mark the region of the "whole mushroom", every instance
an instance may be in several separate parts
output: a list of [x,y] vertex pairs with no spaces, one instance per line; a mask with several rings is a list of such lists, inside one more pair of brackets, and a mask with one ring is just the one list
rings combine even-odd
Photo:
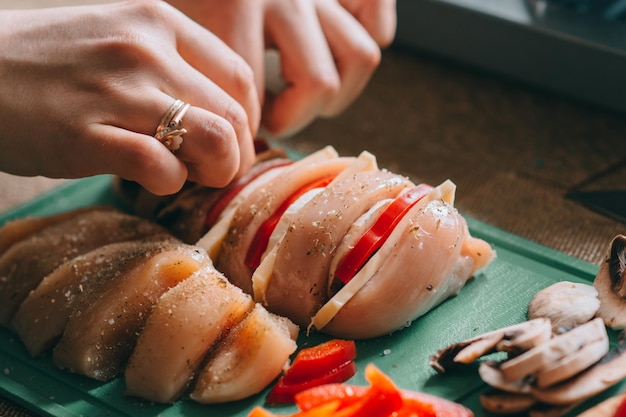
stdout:
[[543,289],[535,294],[531,300],[528,307],[528,315],[529,319],[541,318],[547,318],[551,320],[553,333],[557,334],[565,332],[594,318],[600,307],[600,301],[598,297],[598,291],[591,284],[577,283],[566,281],[560,281]]
[[622,329],[626,328],[626,236],[621,234],[614,237],[609,245],[607,256],[602,264],[593,284],[597,290],[600,301],[600,306],[598,314],[604,321],[607,326],[616,329]]

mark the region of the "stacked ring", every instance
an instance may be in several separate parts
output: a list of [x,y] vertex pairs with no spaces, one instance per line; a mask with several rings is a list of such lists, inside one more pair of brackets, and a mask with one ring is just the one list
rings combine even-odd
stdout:
[[179,149],[183,141],[182,135],[188,132],[186,129],[182,127],[182,119],[190,106],[189,104],[177,99],[174,102],[163,116],[158,126],[154,137],[166,146],[169,151],[173,152]]

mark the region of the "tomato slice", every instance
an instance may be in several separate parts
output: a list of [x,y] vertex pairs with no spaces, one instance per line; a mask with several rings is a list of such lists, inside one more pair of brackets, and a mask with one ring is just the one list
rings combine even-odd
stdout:
[[307,192],[315,188],[325,187],[334,179],[335,175],[320,178],[309,183],[301,187],[293,193],[279,206],[277,210],[268,217],[260,226],[255,235],[247,252],[245,262],[248,267],[254,270],[260,265],[262,255],[266,250],[271,235],[284,212],[300,197]]
[[434,188],[426,184],[421,184],[401,194],[392,201],[379,216],[374,223],[359,239],[355,245],[343,258],[336,269],[334,278],[338,280],[344,285],[348,283],[364,265],[367,261],[384,243],[401,219],[412,207],[429,193]]
[[284,377],[280,378],[276,384],[271,389],[266,398],[266,403],[271,404],[280,404],[293,403],[295,400],[295,395],[310,388],[326,384],[344,382],[353,376],[356,372],[356,365],[354,361],[350,361],[323,374],[301,382],[291,383],[286,383]]
[[275,168],[285,166],[294,162],[290,160],[278,159],[268,164],[264,169],[260,169],[252,175],[244,176],[237,180],[225,189],[224,189],[223,194],[208,212],[204,223],[207,228],[214,226],[223,211],[234,198],[238,195],[241,190],[251,182],[263,174]]
[[626,417],[626,395],[621,401],[618,407],[615,412],[614,417]]
[[339,367],[356,358],[356,346],[354,341],[348,340],[333,339],[319,345],[303,349],[299,351],[284,376],[285,383],[291,384],[308,380],[315,377],[321,373],[325,373]]

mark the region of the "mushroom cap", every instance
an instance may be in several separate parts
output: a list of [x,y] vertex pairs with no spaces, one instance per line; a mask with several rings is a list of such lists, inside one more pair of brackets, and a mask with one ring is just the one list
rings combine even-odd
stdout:
[[618,395],[613,396],[605,400],[593,407],[585,411],[578,415],[578,417],[586,417],[609,416],[614,416],[619,406],[626,398],[626,392]]
[[497,414],[511,414],[523,412],[529,409],[537,402],[535,398],[528,394],[513,393],[497,390],[491,390],[481,394],[479,398],[482,406],[489,412]]
[[478,371],[481,378],[485,383],[492,387],[505,392],[519,394],[530,394],[531,390],[530,386],[531,378],[522,378],[515,380],[510,380],[506,378],[499,368],[500,363],[492,360],[486,360],[480,363]]
[[528,307],[528,315],[529,319],[540,318],[547,318],[551,320],[554,334],[562,333],[576,326],[584,323],[592,319],[596,314],[600,306],[600,301],[598,298],[598,292],[592,285],[567,281],[560,281],[543,289],[535,294],[531,300]]
[[626,328],[626,236],[621,234],[614,237],[609,245],[607,255],[596,276],[593,285],[597,289],[600,302],[600,307],[598,312],[598,316],[602,317],[606,325],[614,329],[622,329]]

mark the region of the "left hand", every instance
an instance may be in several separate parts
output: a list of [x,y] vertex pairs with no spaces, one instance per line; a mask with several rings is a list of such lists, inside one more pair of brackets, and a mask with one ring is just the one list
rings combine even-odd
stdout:
[[[319,116],[327,117],[336,115],[348,107],[361,93],[381,60],[380,47],[386,46],[392,41],[396,26],[395,0],[230,0],[226,2],[218,0],[169,0],[172,4],[217,35],[245,59],[254,71],[257,90],[265,95],[263,102],[262,126],[272,134],[287,135],[301,129]],[[265,56],[266,49],[277,49],[280,55],[280,71],[286,87],[274,95],[266,91]]]

